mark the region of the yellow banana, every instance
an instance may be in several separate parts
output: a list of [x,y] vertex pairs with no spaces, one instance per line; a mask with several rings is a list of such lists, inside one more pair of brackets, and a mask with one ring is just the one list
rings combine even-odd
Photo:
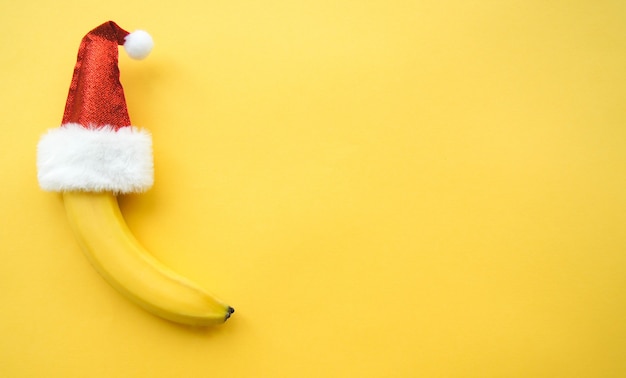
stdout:
[[67,213],[72,229],[92,265],[118,291],[148,311],[167,320],[188,325],[201,326],[224,323],[235,310],[218,300],[194,283],[170,270],[145,250],[129,230],[120,211],[115,193],[143,192],[151,187],[154,180],[151,136],[148,132],[131,124],[119,76],[118,57],[118,46],[122,45],[132,59],[144,59],[153,48],[153,40],[147,32],[139,30],[131,34],[112,21],[107,21],[86,34],[81,41],[61,126],[50,130],[40,138],[37,148],[38,181],[42,189],[55,192],[62,192]]
[[120,211],[116,196],[111,192],[92,192],[70,191],[63,194],[64,203],[71,226],[79,242],[91,263],[96,269],[111,285],[128,298],[150,312],[167,320],[188,325],[203,326],[224,323],[235,310],[218,300],[196,284],[172,271],[147,252],[130,231]]

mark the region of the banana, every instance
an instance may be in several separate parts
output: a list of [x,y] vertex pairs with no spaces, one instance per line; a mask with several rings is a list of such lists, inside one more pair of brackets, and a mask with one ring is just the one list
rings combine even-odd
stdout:
[[177,323],[196,326],[205,326],[223,323],[230,317],[234,309],[218,300],[196,284],[174,272],[156,259],[139,243],[129,229],[121,213],[115,194],[111,192],[93,192],[69,191],[63,193],[63,199],[69,221],[76,236],[89,261],[108,283],[132,301],[155,315]]

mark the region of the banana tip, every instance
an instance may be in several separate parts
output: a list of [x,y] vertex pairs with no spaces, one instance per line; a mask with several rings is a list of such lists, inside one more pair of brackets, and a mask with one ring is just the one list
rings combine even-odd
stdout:
[[227,309],[227,312],[225,316],[224,321],[228,320],[235,311],[235,309],[234,308],[229,306]]

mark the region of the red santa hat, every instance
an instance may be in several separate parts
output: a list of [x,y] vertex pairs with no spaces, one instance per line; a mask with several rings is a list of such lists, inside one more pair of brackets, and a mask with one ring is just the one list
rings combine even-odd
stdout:
[[142,192],[150,188],[154,180],[151,135],[145,130],[131,125],[123,90],[119,80],[118,55],[118,45],[123,45],[130,58],[144,59],[153,47],[152,37],[144,31],[127,32],[110,20],[92,30],[82,39],[68,95],[61,126],[50,130],[40,138],[37,150],[37,166],[39,183],[43,190],[60,192],[67,191],[111,191],[117,193]]

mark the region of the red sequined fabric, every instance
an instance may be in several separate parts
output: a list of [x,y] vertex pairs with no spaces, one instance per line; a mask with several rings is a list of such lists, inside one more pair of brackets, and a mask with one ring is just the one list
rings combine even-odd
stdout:
[[95,127],[109,125],[117,129],[131,124],[122,87],[119,78],[120,74],[118,66],[118,45],[124,45],[124,39],[129,33],[121,28],[115,22],[109,21],[95,28],[84,37],[81,42],[63,117],[62,123],[77,123],[87,127]]

